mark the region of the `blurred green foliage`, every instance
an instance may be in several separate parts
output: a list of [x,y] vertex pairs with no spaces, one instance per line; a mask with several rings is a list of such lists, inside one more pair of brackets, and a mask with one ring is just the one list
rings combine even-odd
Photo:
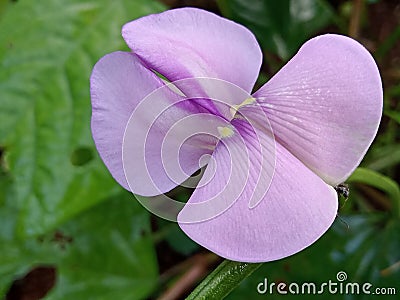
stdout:
[[[142,299],[153,289],[157,279],[157,266],[153,244],[149,236],[149,214],[114,182],[98,156],[91,138],[90,117],[89,76],[94,63],[105,54],[125,47],[119,31],[123,24],[142,15],[161,11],[163,6],[153,1],[73,1],[49,0],[45,1],[20,1],[1,5],[0,24],[0,59],[1,63],[0,82],[0,143],[4,156],[2,165],[0,215],[0,299],[16,275],[20,276],[37,264],[51,264],[57,267],[57,285],[48,298],[55,299],[127,299]],[[62,247],[56,238],[59,234],[71,236],[71,241]]]
[[252,1],[251,6],[247,0],[217,0],[222,13],[229,18],[243,24],[254,33],[263,49],[278,55],[284,60],[288,60],[298,50],[298,46],[302,44],[316,32],[332,22],[333,15],[333,11],[327,2],[318,0],[283,0],[279,1],[261,0]]
[[[121,25],[140,16],[161,11],[167,7],[155,1],[143,0],[70,0],[14,1],[0,0],[0,288],[0,299],[5,295],[13,281],[38,265],[55,266],[58,280],[45,299],[144,299],[157,296],[174,284],[182,273],[158,277],[158,265],[154,243],[168,246],[159,253],[158,261],[167,260],[162,255],[175,253],[178,261],[204,250],[185,236],[176,225],[160,220],[156,222],[157,231],[151,230],[149,214],[125,191],[114,182],[98,156],[91,138],[90,117],[89,77],[92,67],[99,58],[109,52],[127,49],[120,34]],[[326,235],[306,250],[287,259],[265,264],[229,295],[227,299],[276,299],[279,295],[258,295],[256,287],[264,278],[276,282],[323,282],[334,280],[338,271],[345,271],[350,282],[369,282],[378,287],[396,287],[400,293],[400,226],[398,170],[400,159],[399,129],[400,91],[399,76],[385,81],[384,119],[377,137],[361,166],[349,180],[351,189],[350,200],[341,204],[340,217]],[[344,35],[354,1],[341,1],[337,8],[322,0],[249,1],[239,0],[217,0],[223,15],[244,25],[253,31],[262,46],[266,61],[276,69],[291,57],[306,39],[329,27]],[[400,24],[396,24],[383,41],[376,45],[374,54],[383,73],[399,74],[398,66],[385,61],[400,40]],[[319,299],[361,299],[357,297],[323,294]],[[261,73],[260,83],[266,81],[270,74]],[[300,299],[305,296],[285,296]]]
[[156,258],[150,233],[149,214],[132,197],[128,192],[122,192],[104,202],[92,209],[83,213],[78,217],[68,222],[59,229],[63,234],[65,239],[70,239],[57,263],[58,271],[58,283],[49,295],[47,299],[143,299],[155,288],[158,276]]
[[[339,272],[347,273],[347,280],[343,283],[362,283],[369,282],[374,287],[392,287],[399,288],[399,274],[390,273],[383,276],[381,271],[397,262],[399,258],[400,240],[400,221],[388,221],[387,216],[378,214],[376,215],[356,215],[344,217],[342,221],[335,222],[333,227],[320,239],[313,245],[301,252],[284,260],[263,264],[258,270],[227,297],[227,299],[263,299],[267,298],[302,299],[306,298],[319,299],[376,299],[377,295],[347,295],[338,293],[332,294],[326,292],[321,295],[294,295],[289,293],[285,295],[279,295],[275,287],[273,293],[259,294],[256,289],[258,284],[262,282],[267,278],[267,282],[283,282],[287,284],[296,283],[300,286],[304,283],[315,283],[317,287],[329,281],[338,282],[336,277]],[[371,288],[371,292],[375,289]]]

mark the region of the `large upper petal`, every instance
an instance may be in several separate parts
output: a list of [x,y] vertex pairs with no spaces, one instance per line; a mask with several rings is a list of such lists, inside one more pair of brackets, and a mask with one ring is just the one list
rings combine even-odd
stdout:
[[244,27],[238,24],[201,9],[189,8],[181,8],[167,11],[159,14],[150,15],[136,20],[124,25],[122,34],[129,47],[151,68],[164,75],[171,81],[191,77],[209,77],[225,80],[238,86],[247,92],[251,92],[258,75],[262,59],[262,54],[254,35]]
[[[236,119],[232,122],[235,127],[235,134],[230,137],[223,139],[223,143],[218,144],[213,154],[213,158],[216,165],[215,175],[205,184],[197,188],[188,202],[178,216],[178,221],[181,228],[190,238],[212,251],[225,258],[237,261],[250,262],[262,262],[276,260],[296,253],[313,243],[329,228],[335,218],[337,210],[337,195],[334,189],[326,183],[281,145],[276,142],[276,162],[275,171],[270,187],[266,181],[260,181],[268,190],[261,201],[253,208],[249,208],[249,202],[254,194],[257,181],[260,165],[264,160],[264,165],[271,167],[268,158],[271,154],[271,136],[254,130],[246,121]],[[199,211],[193,208],[209,199],[213,199],[216,207],[225,202],[226,210],[202,222],[197,222],[198,214],[204,215],[205,211]],[[242,147],[242,139],[247,147]],[[214,210],[211,204],[209,210]],[[190,223],[190,218],[196,222]],[[261,149],[267,150],[262,154]],[[231,192],[225,193],[228,188]]]
[[[329,34],[314,38],[305,43],[298,52],[276,75],[259,90],[254,95],[268,116],[277,139],[284,146],[311,169],[328,183],[334,185],[343,182],[354,170],[359,164],[375,136],[381,119],[383,99],[381,79],[378,69],[373,58],[365,48],[353,39],[344,36]],[[252,109],[248,107],[243,109]]]
[[[180,158],[176,163],[179,169],[169,165],[170,173],[174,170],[180,171],[179,174],[167,174],[159,154],[167,131],[176,122],[189,115],[201,112],[189,101],[182,102],[182,97],[175,93],[162,82],[155,74],[145,67],[138,57],[132,53],[114,52],[103,57],[94,67],[91,78],[92,119],[91,124],[93,136],[98,152],[114,178],[124,187],[135,193],[147,196],[159,194],[169,191],[199,168],[199,163],[196,159],[212,150],[184,144],[176,154]],[[146,153],[155,157],[144,160],[145,156],[138,151],[126,154],[129,163],[130,185],[126,180],[122,153],[124,136],[128,121],[136,128],[137,132],[125,137],[125,142],[129,145],[134,144],[141,148],[146,147]],[[135,118],[130,117],[136,111],[140,111],[140,114],[136,113]],[[151,178],[145,176],[148,172],[152,174]],[[151,100],[148,95],[155,95]],[[171,181],[171,175],[175,179]],[[198,125],[202,125],[199,120]],[[168,153],[168,149],[164,150]]]

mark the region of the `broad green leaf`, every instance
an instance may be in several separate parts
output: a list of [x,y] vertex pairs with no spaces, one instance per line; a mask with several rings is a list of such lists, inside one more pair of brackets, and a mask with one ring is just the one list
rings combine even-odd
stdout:
[[[163,7],[154,1],[142,0],[117,0],[113,1],[99,0],[74,0],[70,1],[56,0],[30,1],[22,0],[9,6],[0,19],[0,146],[5,146],[7,163],[16,185],[15,199],[19,205],[18,236],[31,236],[45,233],[84,210],[121,190],[111,177],[96,153],[90,131],[90,116],[89,77],[93,66],[100,57],[112,51],[126,48],[120,33],[121,25],[140,16],[160,11]],[[85,149],[83,159],[77,159],[81,149]]]
[[157,282],[158,274],[156,257],[150,234],[150,222],[149,213],[127,192],[123,192],[112,199],[108,200],[85,212],[75,219],[67,223],[59,231],[71,241],[66,246],[65,253],[57,266],[57,282],[55,287],[45,299],[64,299],[85,300],[89,299],[120,300],[127,299],[131,300],[138,299],[145,299],[154,288]]
[[0,0],[0,18],[2,17],[3,13],[7,10],[10,5],[12,5],[12,1],[8,0]]
[[292,56],[305,41],[331,22],[333,16],[333,12],[328,3],[322,0],[284,0],[280,1],[260,0],[250,2],[245,0],[218,0],[217,2],[222,12],[225,16],[246,26],[255,34],[262,47],[262,48],[279,55],[282,59],[286,60]]
[[24,275],[30,269],[37,264],[53,264],[57,258],[57,245],[52,244],[38,239],[22,240],[15,239],[15,225],[18,212],[18,208],[12,198],[14,186],[10,177],[0,173],[0,299],[3,299],[7,291],[15,278]]
[[353,174],[349,178],[346,182],[352,183],[354,182],[363,183],[379,189],[387,193],[392,201],[392,211],[395,216],[400,217],[400,189],[398,184],[392,179],[372,170],[364,168],[357,168]]
[[38,265],[51,265],[57,268],[57,274],[58,282],[54,290],[49,295],[49,299],[122,299],[141,299],[148,295],[153,289],[157,280],[157,264],[152,240],[149,236],[150,232],[149,215],[128,192],[121,193],[116,196],[85,212],[75,219],[71,220],[55,232],[39,238],[32,238],[21,240],[15,238],[15,223],[18,210],[9,193],[13,183],[7,178],[0,178],[0,243],[1,247],[0,264],[0,298],[1,300],[14,280],[25,275],[29,270]]

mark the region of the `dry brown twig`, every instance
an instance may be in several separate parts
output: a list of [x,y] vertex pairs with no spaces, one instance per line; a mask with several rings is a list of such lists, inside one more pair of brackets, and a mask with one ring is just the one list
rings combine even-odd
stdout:
[[349,28],[349,36],[350,36],[356,39],[359,37],[360,29],[360,25],[362,13],[364,5],[364,0],[354,0],[353,3],[352,11],[350,19]]
[[207,275],[209,269],[213,264],[219,260],[219,257],[212,253],[208,253],[206,254],[199,254],[192,257],[173,268],[172,268],[162,275],[162,279],[163,278],[169,277],[183,271],[183,270],[187,269],[179,279],[157,299],[160,300],[171,300],[180,299],[184,295],[196,284]]

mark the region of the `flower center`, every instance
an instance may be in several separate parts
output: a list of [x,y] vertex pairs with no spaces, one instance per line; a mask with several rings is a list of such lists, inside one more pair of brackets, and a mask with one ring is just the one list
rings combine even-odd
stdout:
[[234,132],[233,128],[230,126],[227,126],[223,127],[217,127],[218,133],[219,133],[221,138],[225,138],[233,136]]
[[254,103],[257,100],[253,97],[250,97],[246,99],[240,104],[238,105],[232,105],[231,109],[230,107],[230,112],[232,116],[233,117],[234,117],[236,113],[239,109],[240,107]]

